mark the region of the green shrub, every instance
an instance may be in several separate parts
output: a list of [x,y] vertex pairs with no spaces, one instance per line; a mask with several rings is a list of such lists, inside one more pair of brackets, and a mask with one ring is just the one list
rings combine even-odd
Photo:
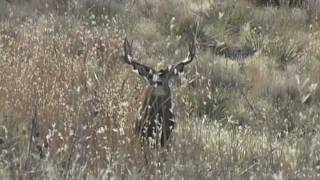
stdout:
[[285,70],[288,65],[292,63],[303,55],[304,45],[300,42],[295,41],[291,39],[289,39],[285,37],[286,38],[278,38],[266,44],[263,51],[270,56],[275,58],[277,64],[280,69]]
[[252,2],[258,5],[265,6],[278,6],[295,7],[303,7],[305,0],[249,0]]

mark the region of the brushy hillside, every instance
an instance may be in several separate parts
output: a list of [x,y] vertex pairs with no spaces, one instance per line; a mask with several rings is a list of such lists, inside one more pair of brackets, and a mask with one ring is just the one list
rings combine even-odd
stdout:
[[[0,3],[0,179],[277,179],[320,179],[320,3],[316,0],[296,1],[228,0],[26,0],[7,0]],[[196,59],[186,67],[185,77],[172,81],[173,99],[177,125],[173,133],[170,148],[144,152],[139,145],[133,132],[134,122],[142,92],[147,84],[121,61],[123,39],[127,37],[134,40],[135,56],[138,61],[155,67],[158,63],[175,64],[187,55],[187,45],[193,35],[196,39],[197,47]]]

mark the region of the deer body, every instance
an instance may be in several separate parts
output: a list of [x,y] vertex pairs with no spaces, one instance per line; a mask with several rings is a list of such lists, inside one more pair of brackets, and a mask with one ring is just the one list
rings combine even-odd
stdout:
[[141,142],[144,143],[147,139],[147,141],[154,140],[154,144],[159,144],[159,139],[161,144],[163,147],[170,136],[172,130],[175,124],[174,119],[174,115],[172,111],[171,97],[170,88],[157,87],[149,86],[146,90],[145,96],[142,104],[140,108],[136,122],[135,129],[136,134],[142,137]]
[[143,65],[135,61],[132,56],[132,43],[129,43],[127,39],[125,39],[124,46],[124,62],[132,66],[134,71],[144,78],[149,84],[147,88],[143,97],[143,101],[138,113],[138,116],[135,125],[135,132],[140,138],[140,142],[143,144],[147,143],[148,144],[165,146],[175,125],[174,119],[174,115],[172,111],[171,92],[169,84],[169,80],[174,76],[178,75],[183,72],[184,66],[192,61],[194,57],[195,53],[195,48],[193,42],[189,48],[189,54],[187,58],[174,66],[171,66],[168,68],[161,69],[157,71],[145,65]]

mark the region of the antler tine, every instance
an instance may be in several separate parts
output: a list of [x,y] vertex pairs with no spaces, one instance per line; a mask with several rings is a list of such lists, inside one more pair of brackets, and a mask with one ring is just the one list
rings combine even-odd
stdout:
[[182,62],[184,65],[189,64],[194,58],[196,53],[195,42],[193,39],[189,44],[189,48],[188,57],[183,61]]
[[124,42],[124,43],[123,47],[124,45],[124,59],[126,63],[131,64],[132,62],[132,49],[133,39],[130,44],[128,40],[126,36]]
[[133,40],[131,40],[130,47],[131,50],[133,46]]
[[193,39],[191,43],[189,45],[189,58],[191,62],[194,57],[196,53],[195,40]]
[[125,53],[124,56],[128,55],[127,54],[127,37],[125,37],[123,45],[124,53]]

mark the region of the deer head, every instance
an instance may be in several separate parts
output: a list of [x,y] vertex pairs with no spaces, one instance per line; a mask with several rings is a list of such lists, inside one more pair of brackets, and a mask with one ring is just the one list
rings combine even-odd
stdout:
[[142,104],[139,111],[135,126],[135,131],[140,138],[142,143],[146,142],[151,143],[156,145],[160,142],[161,146],[164,146],[168,140],[173,129],[175,125],[174,119],[174,115],[172,111],[171,92],[169,85],[169,80],[173,77],[183,73],[184,68],[187,64],[191,63],[195,56],[196,50],[194,40],[189,45],[189,52],[187,57],[182,61],[172,66],[160,69],[157,71],[154,69],[145,65],[141,64],[134,59],[133,54],[133,41],[129,42],[127,38],[125,38],[123,47],[124,51],[123,61],[132,67],[134,72],[135,72],[144,78],[149,84],[146,90]]

